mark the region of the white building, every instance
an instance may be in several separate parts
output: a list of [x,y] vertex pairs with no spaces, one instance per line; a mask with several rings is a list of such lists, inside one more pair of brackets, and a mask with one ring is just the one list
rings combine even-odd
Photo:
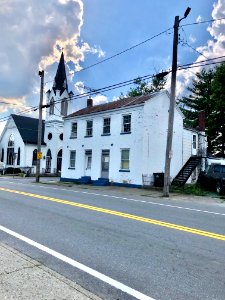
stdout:
[[[169,101],[169,97],[168,92],[165,91],[153,94],[123,99],[105,104],[93,106],[91,98],[87,100],[87,107],[71,114],[64,118],[64,132],[63,157],[61,179],[63,181],[76,181],[82,179],[87,180],[91,178],[97,184],[102,182],[102,178],[108,179],[110,183],[121,185],[126,184],[140,186],[143,182],[143,175],[149,177],[152,184],[154,180],[154,173],[163,173],[165,165],[165,153],[167,136]],[[190,156],[198,154],[198,146],[205,147],[205,138],[204,133],[183,128],[183,116],[180,110],[176,106],[174,118],[173,143],[172,149],[173,149],[171,165],[171,177],[174,178]]]
[[[57,173],[61,171],[62,152],[63,144],[63,118],[69,113],[71,113],[71,100],[73,93],[68,91],[68,87],[64,61],[64,55],[62,53],[52,89],[46,93],[46,104],[51,106],[46,110],[46,118],[42,125],[42,148],[43,158],[41,161],[41,173]],[[0,138],[0,158],[6,167],[16,167],[24,169],[31,169],[34,174],[36,171],[37,153],[38,119],[14,114],[9,118]]]

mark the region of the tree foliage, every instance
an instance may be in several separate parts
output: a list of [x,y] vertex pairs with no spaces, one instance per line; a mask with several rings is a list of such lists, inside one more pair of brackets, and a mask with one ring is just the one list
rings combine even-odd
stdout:
[[165,88],[166,81],[165,77],[158,76],[154,76],[151,83],[144,80],[140,78],[135,79],[134,81],[135,87],[130,89],[127,93],[126,95],[121,94],[121,98],[126,97],[132,97],[149,94],[155,92],[157,92]]
[[179,104],[184,114],[185,118],[185,125],[189,127],[196,128],[198,125],[198,115],[200,111],[205,110],[206,132],[208,140],[208,153],[215,154],[219,156],[225,157],[225,86],[225,64],[222,64],[213,70],[206,70],[204,69],[197,73],[196,74],[196,78],[192,81],[192,85],[186,89],[190,92],[188,95],[179,100]]

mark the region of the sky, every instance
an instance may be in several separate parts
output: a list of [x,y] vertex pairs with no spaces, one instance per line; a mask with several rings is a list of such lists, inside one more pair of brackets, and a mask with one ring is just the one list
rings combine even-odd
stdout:
[[[1,45],[0,52],[0,133],[5,124],[4,118],[10,115],[38,105],[40,94],[40,78],[37,74],[39,70],[45,70],[45,91],[52,87],[62,49],[64,53],[70,90],[77,94],[88,91],[83,87],[98,89],[146,75],[152,75],[171,68],[172,60],[173,32],[174,17],[178,15],[181,19],[188,6],[192,10],[187,18],[181,21],[179,30],[178,63],[181,65],[225,55],[225,20],[214,22],[183,26],[182,25],[216,19],[225,17],[225,0],[131,0],[21,0],[0,0],[0,26],[1,30],[0,41]],[[183,94],[193,78],[194,74],[199,68],[179,72],[177,74],[177,97]],[[95,104],[116,100],[122,93],[126,94],[130,87],[130,85],[92,96]],[[101,63],[101,61],[110,57],[165,31],[167,31],[133,49],[106,61]],[[73,110],[84,107],[87,97],[74,101]],[[31,111],[25,115],[37,117],[37,112]],[[166,87],[170,91],[170,79],[168,75]]]

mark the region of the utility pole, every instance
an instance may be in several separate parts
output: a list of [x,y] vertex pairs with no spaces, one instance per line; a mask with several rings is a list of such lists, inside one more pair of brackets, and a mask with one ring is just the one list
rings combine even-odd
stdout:
[[37,156],[36,174],[36,182],[39,182],[40,172],[40,161],[42,157],[41,153],[41,149],[42,133],[42,117],[43,99],[44,81],[44,70],[40,71],[39,70],[39,75],[41,78],[40,95],[39,111],[39,115],[38,132],[38,139]]
[[186,10],[183,18],[179,19],[179,15],[175,17],[174,26],[173,50],[172,66],[171,85],[170,105],[169,108],[168,129],[167,136],[167,144],[166,149],[165,166],[164,183],[163,196],[165,197],[169,197],[170,175],[170,166],[172,155],[172,146],[173,134],[174,114],[175,106],[176,100],[175,102],[176,90],[176,83],[177,61],[177,55],[178,41],[179,25],[181,21],[182,20],[187,17],[191,9],[189,6]]

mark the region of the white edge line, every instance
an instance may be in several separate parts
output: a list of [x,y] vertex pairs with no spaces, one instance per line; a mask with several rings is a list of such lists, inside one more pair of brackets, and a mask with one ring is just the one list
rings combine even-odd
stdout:
[[0,230],[25,242],[30,245],[35,247],[55,257],[62,261],[66,262],[66,263],[79,269],[91,275],[124,292],[136,298],[136,299],[145,300],[154,300],[154,299],[135,290],[109,277],[97,271],[78,262],[60,253],[45,246],[30,239],[11,230],[5,227],[0,225]]
[[[50,187],[42,186],[44,188],[48,189],[65,191],[69,192],[86,194],[90,195],[106,197],[110,198],[121,199],[128,201],[144,203],[153,205],[162,206],[173,208],[186,210],[198,212],[203,213],[211,214],[216,215],[225,216],[225,213],[214,212],[212,211],[203,210],[192,208],[178,206],[174,205],[159,203],[154,202],[150,201],[141,200],[123,197],[116,196],[112,195],[103,194],[93,193],[83,191],[79,191],[61,188]],[[18,183],[17,184],[22,185],[26,185],[28,184]],[[14,185],[14,182],[7,182],[9,183],[13,183]],[[28,185],[31,186],[36,186],[34,185]]]

